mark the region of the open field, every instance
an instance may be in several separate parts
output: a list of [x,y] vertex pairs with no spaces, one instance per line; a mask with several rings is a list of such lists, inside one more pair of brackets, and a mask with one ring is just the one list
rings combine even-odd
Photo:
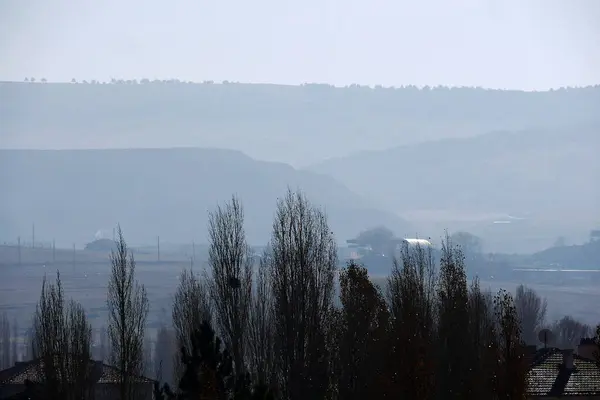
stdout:
[[[42,248],[38,247],[34,248],[22,246],[20,247],[14,246],[0,245],[0,267],[7,265],[18,265],[20,260],[21,265],[38,264],[77,265],[81,264],[100,263],[107,263],[109,259],[110,251],[93,251],[78,249],[62,249]],[[190,258],[193,254],[185,254],[180,252],[166,251],[161,251],[160,258],[162,262],[189,262]],[[137,261],[142,262],[156,262],[158,258],[157,249],[147,250],[141,250],[133,248],[132,251]],[[200,256],[200,249],[198,249],[195,254]]]
[[[40,293],[42,281],[45,275],[52,282],[55,278],[57,269],[61,274],[61,278],[67,297],[80,301],[87,311],[94,329],[106,324],[106,288],[110,265],[107,256],[99,256],[95,258],[90,256],[89,262],[76,262],[75,267],[71,260],[45,264],[13,264],[3,263],[0,267],[0,312],[7,312],[11,320],[16,319],[22,332],[30,326],[33,312]],[[146,286],[150,302],[149,328],[152,332],[161,323],[169,323],[172,297],[177,286],[180,272],[185,268],[190,268],[190,261],[164,260],[160,262],[138,259],[137,274],[138,280]],[[569,314],[590,324],[600,323],[600,285],[582,279],[582,284],[550,284],[528,283],[541,295],[548,299],[549,309],[549,317],[553,319]],[[513,292],[520,282],[486,280],[481,282],[483,288],[491,288],[493,292],[503,288]],[[385,285],[385,276],[374,276],[373,280],[380,285]],[[197,273],[203,271],[198,262],[194,269]]]

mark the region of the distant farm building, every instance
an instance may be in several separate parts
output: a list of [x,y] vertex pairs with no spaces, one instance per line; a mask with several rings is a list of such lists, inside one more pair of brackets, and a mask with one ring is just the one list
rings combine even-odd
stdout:
[[433,245],[430,241],[425,239],[411,238],[404,238],[406,239],[402,239],[401,243],[406,244],[410,247],[417,247],[428,248],[433,247]]
[[110,239],[97,239],[85,245],[85,250],[94,251],[106,251],[110,252],[111,251],[116,250],[116,243],[114,240]]

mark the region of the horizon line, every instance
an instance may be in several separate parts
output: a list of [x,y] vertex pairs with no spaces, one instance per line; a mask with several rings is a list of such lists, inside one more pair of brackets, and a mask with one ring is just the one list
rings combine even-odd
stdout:
[[181,80],[177,78],[162,79],[152,78],[115,79],[115,81],[110,80],[84,79],[72,81],[52,80],[40,81],[47,78],[37,78],[33,77],[35,81],[24,80],[20,81],[14,80],[6,80],[0,79],[0,84],[57,84],[80,85],[127,85],[134,86],[139,85],[162,84],[197,85],[244,85],[267,86],[299,87],[312,86],[326,86],[333,89],[359,89],[382,90],[397,90],[416,89],[422,91],[428,90],[453,89],[463,89],[491,91],[508,92],[541,93],[568,90],[579,90],[600,88],[600,83],[591,84],[579,86],[570,86],[552,87],[544,89],[527,89],[505,88],[485,86],[447,85],[443,84],[427,85],[404,84],[399,86],[376,84],[360,84],[356,83],[348,84],[342,86],[324,82],[284,83],[262,82],[218,81],[207,80],[201,81]]

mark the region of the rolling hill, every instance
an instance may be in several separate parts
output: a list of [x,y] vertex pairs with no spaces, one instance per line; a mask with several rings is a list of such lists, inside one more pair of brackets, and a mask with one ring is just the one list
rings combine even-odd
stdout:
[[[548,247],[559,236],[568,236],[570,240],[579,240],[587,237],[589,230],[596,226],[600,217],[600,125],[574,125],[572,129],[536,129],[514,132],[497,132],[470,138],[451,139],[398,147],[383,151],[363,152],[351,156],[334,159],[312,166],[309,170],[327,174],[346,184],[350,189],[371,199],[419,224],[435,221],[436,229],[467,229],[482,235],[504,237],[501,251],[530,251]],[[504,224],[491,225],[494,220],[503,220]]]
[[371,88],[354,85],[346,88],[315,84],[292,86],[257,84],[195,84],[172,81],[143,81],[139,84],[117,81],[113,84],[0,83],[0,148],[135,148],[188,146],[229,148],[241,151],[257,159],[283,162],[297,166],[304,166],[330,158],[365,150],[378,150],[425,141],[470,136],[496,130],[517,130],[535,128],[564,127],[585,123],[600,123],[600,86],[542,92],[505,91],[476,88]]
[[324,206],[330,218],[330,226],[341,243],[361,230],[384,223],[401,235],[415,231],[412,226],[392,213],[380,210],[330,177],[311,172],[297,170],[285,164],[257,161],[237,151],[213,149],[170,149],[88,150],[0,150],[0,216],[2,220],[0,235],[3,240],[15,239],[19,235],[28,235],[34,222],[38,237],[47,239],[56,238],[57,243],[86,243],[93,239],[94,233],[101,229],[108,230],[120,222],[128,239],[134,244],[155,243],[157,234],[164,241],[175,243],[205,242],[206,238],[206,224],[209,210],[237,194],[245,205],[247,234],[251,244],[265,244],[269,236],[277,198],[285,194],[288,184],[292,189],[301,188],[316,205]]

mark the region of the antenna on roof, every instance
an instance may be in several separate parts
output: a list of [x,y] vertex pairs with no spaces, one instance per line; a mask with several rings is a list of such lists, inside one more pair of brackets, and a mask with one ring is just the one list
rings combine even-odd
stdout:
[[544,348],[547,348],[548,343],[552,341],[553,339],[553,334],[551,330],[549,329],[542,329],[538,334],[538,338],[540,342],[544,343]]

